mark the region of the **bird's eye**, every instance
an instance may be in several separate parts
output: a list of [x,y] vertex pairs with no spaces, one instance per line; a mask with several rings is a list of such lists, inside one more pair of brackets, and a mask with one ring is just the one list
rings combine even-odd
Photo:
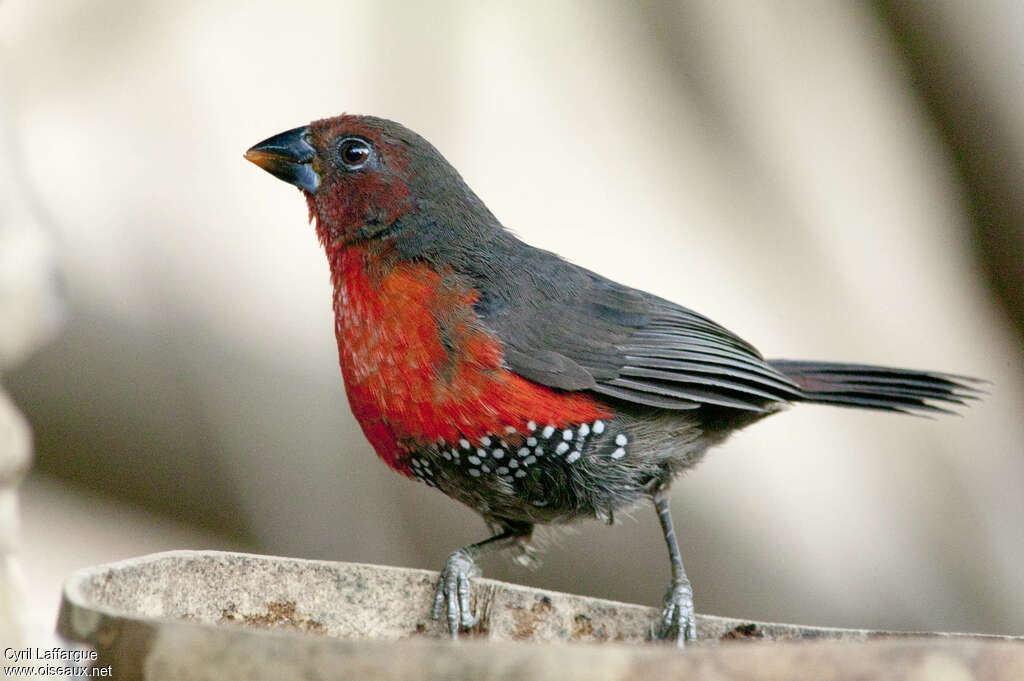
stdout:
[[371,155],[371,151],[368,143],[361,139],[355,138],[349,138],[342,141],[339,147],[339,153],[342,163],[348,168],[354,170],[363,166],[369,159]]

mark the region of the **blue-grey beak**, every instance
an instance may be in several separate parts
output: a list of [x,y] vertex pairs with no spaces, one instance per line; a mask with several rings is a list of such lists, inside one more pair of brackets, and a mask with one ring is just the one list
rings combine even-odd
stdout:
[[245,154],[245,158],[273,175],[310,193],[315,192],[320,183],[320,177],[310,164],[316,155],[315,150],[307,140],[309,126],[302,126],[273,136],[251,147]]

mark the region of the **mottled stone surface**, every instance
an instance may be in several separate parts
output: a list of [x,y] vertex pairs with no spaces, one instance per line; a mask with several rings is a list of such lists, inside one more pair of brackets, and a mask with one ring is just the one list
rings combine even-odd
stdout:
[[[906,635],[761,623],[698,615],[701,642],[684,652],[646,643],[656,609],[523,587],[484,579],[474,581],[474,600],[482,621],[464,643],[452,644],[429,615],[436,573],[429,571],[215,552],[168,552],[80,571],[67,580],[58,628],[65,637],[93,645],[118,678],[155,679],[562,679],[790,679],[797,670],[804,679],[1024,678],[1024,643],[1017,639],[932,634],[928,639],[896,640]],[[778,645],[746,645],[750,640]]]
[[919,641],[882,641],[856,644],[828,642],[810,644],[748,645],[739,644],[679,653],[672,650],[624,646],[564,645],[540,646],[520,643],[458,644],[436,642],[364,643],[329,642],[317,639],[245,641],[238,635],[219,640],[179,629],[158,637],[142,672],[145,679],[175,680],[184,678],[209,681],[229,679],[289,681],[293,679],[409,681],[525,681],[619,680],[640,681],[789,681],[809,679],[816,681],[1018,681],[1024,677],[1024,650],[1020,644]]

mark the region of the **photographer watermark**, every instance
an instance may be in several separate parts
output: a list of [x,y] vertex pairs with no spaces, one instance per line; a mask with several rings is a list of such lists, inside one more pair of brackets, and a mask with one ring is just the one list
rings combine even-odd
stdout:
[[82,678],[108,678],[112,676],[112,666],[99,667],[93,666],[98,658],[97,652],[92,650],[54,646],[49,648],[33,647],[7,647],[2,650],[3,669],[5,676],[11,678],[44,676]]

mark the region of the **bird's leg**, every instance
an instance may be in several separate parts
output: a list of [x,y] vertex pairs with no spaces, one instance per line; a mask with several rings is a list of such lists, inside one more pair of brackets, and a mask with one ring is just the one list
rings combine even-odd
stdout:
[[453,639],[457,639],[460,629],[469,629],[476,625],[479,619],[472,611],[470,600],[471,593],[470,584],[472,578],[481,574],[475,559],[482,554],[501,549],[520,543],[532,533],[533,525],[529,523],[503,524],[503,531],[485,540],[459,548],[450,554],[442,571],[436,588],[432,616],[435,620],[439,619],[447,604],[446,610],[448,629]]
[[695,641],[697,637],[692,588],[684,569],[673,526],[667,493],[658,491],[653,497],[655,508],[658,514],[667,546],[671,563],[672,580],[664,598],[662,614],[656,636],[662,640],[674,640],[678,647],[684,647],[686,641]]

